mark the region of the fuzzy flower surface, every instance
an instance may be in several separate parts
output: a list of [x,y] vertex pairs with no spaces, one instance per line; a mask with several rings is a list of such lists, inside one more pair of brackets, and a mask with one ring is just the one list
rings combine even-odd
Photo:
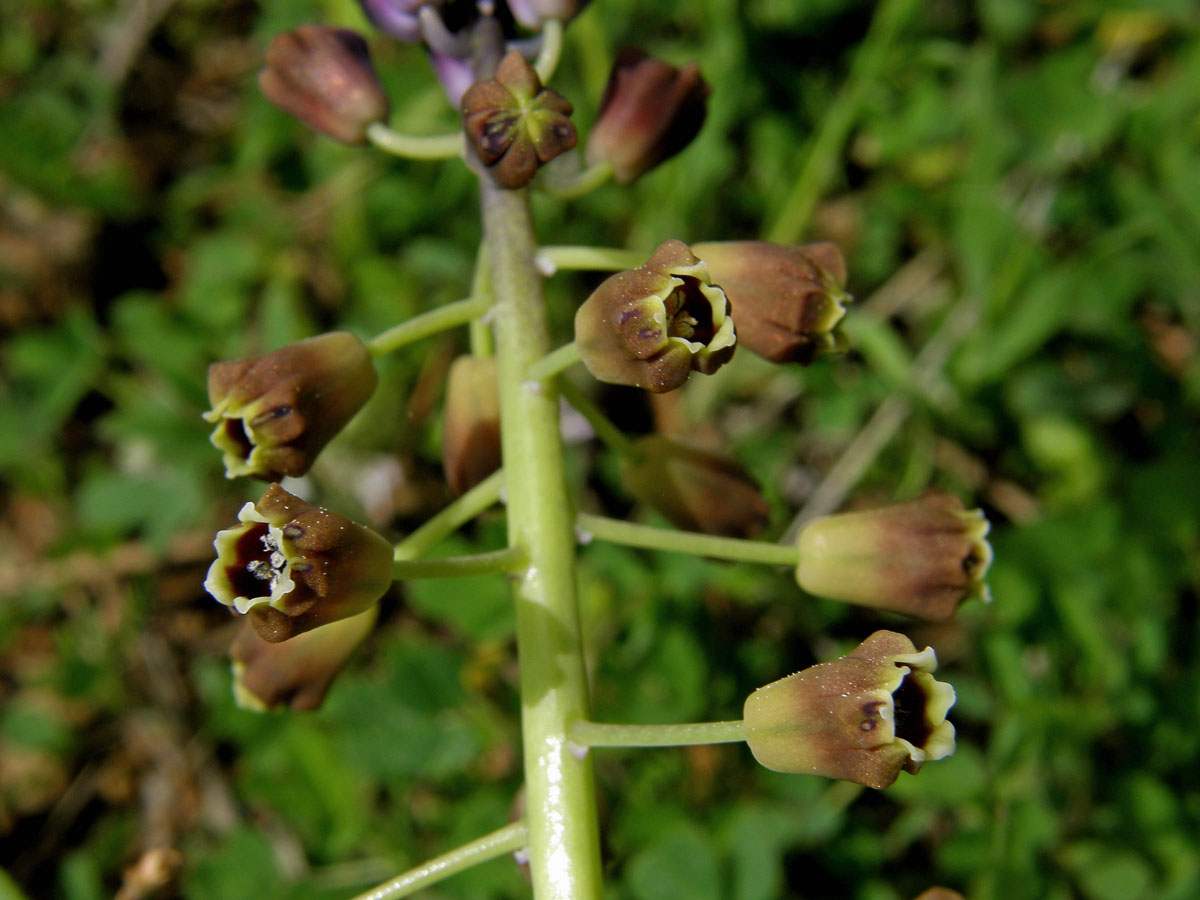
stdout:
[[389,109],[388,99],[374,71],[365,40],[354,31],[310,24],[274,36],[266,54],[266,67],[259,75],[260,88],[270,101],[311,127],[344,143],[355,144],[365,142],[367,125],[386,119]]
[[986,538],[990,526],[981,509],[967,510],[956,496],[934,489],[916,500],[875,509],[836,514],[816,519],[801,529],[797,539],[798,552],[797,581],[805,591],[818,596],[910,615],[934,622],[951,618],[964,600],[973,597],[989,598],[984,579],[993,554]]
[[230,648],[235,702],[240,708],[260,712],[286,707],[296,711],[314,710],[320,706],[333,681],[346,664],[356,648],[370,631],[377,617],[379,605],[373,605],[364,612],[326,624],[282,642],[272,643],[259,638],[251,619],[245,618]]
[[758,689],[747,699],[744,709],[745,738],[755,758],[766,767],[779,772],[816,774],[881,789],[892,784],[903,770],[914,774],[923,763],[949,756],[955,749],[954,726],[945,719],[956,698],[952,687],[932,677],[938,661],[931,647],[918,652],[908,638],[892,631],[877,631],[844,657],[814,666]]
[[238,515],[239,523],[217,533],[214,543],[217,555],[208,572],[204,587],[217,600],[239,615],[249,615],[259,637],[274,644],[331,622],[363,613],[379,600],[392,583],[393,551],[391,544],[375,532],[340,515],[308,503],[272,483],[257,503],[245,503]]
[[651,57],[635,47],[625,46],[619,50],[607,83],[596,122],[589,135],[586,154],[589,164],[608,163],[612,168],[614,180],[623,184],[631,182],[684,149],[698,134],[706,117],[709,87],[694,62],[679,68]]
[[529,182],[543,164],[575,146],[578,134],[569,120],[572,104],[554,91],[543,87],[536,72],[518,51],[512,50],[501,61],[493,78],[476,82],[462,95],[461,106],[468,145],[496,184],[507,189],[521,188]]
[[203,417],[216,425],[209,439],[222,453],[228,478],[247,475],[271,482],[285,476],[299,477],[309,470],[321,450],[365,404],[376,387],[377,377],[369,352],[358,338],[346,332],[334,332],[303,340],[258,357],[215,363],[208,371],[208,391],[211,408]]
[[575,344],[586,367],[599,381],[639,387],[659,394],[679,388],[694,371],[710,375],[732,357],[737,342],[728,299],[720,287],[712,283],[707,267],[682,241],[668,240],[659,246],[643,266],[615,274],[604,281],[580,307],[575,318]]
[[639,440],[636,445],[639,455],[622,459],[623,482],[633,496],[656,510],[678,528],[721,536],[745,538],[759,534],[767,524],[770,510],[754,478],[740,462],[724,453],[661,435],[651,435]]
[[776,363],[810,364],[821,357],[844,350],[845,341],[839,329],[851,296],[845,291],[847,273],[845,260],[835,243],[821,242],[795,247],[756,241],[693,243],[692,250],[708,264],[713,280],[724,288],[734,309],[739,342],[754,353]]

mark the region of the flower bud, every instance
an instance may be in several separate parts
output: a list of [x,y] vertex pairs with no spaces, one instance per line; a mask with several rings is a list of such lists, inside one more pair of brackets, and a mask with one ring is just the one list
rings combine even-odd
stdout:
[[591,0],[508,0],[508,6],[514,17],[520,24],[532,30],[540,30],[543,22],[549,19],[558,19],[565,24],[583,11]]
[[622,459],[622,471],[624,483],[631,495],[650,506],[680,529],[730,537],[751,537],[761,532],[769,518],[769,508],[752,476],[740,463],[727,455],[659,435],[653,435],[636,441],[639,456]]
[[500,63],[493,78],[475,83],[462,96],[462,109],[468,144],[496,183],[503,188],[513,189],[522,187],[532,179],[541,165],[575,146],[578,137],[568,118],[572,111],[571,103],[555,92],[542,86],[536,72],[517,50],[508,53]]
[[502,464],[498,383],[495,357],[460,356],[452,365],[448,377],[442,447],[443,466],[448,484],[456,494],[462,494],[499,469]]
[[364,143],[367,125],[386,119],[389,109],[388,100],[371,64],[368,48],[363,38],[356,32],[317,25],[304,25],[274,37],[266,53],[266,67],[259,75],[260,88],[270,101],[315,129],[345,143]]
[[844,339],[837,328],[845,313],[844,304],[852,298],[844,289],[847,275],[844,258],[836,245],[827,241],[794,248],[760,241],[696,243],[691,249],[708,264],[712,279],[726,291],[733,307],[739,342],[755,353],[775,363],[794,362],[807,365],[822,356],[844,349]]
[[320,706],[332,682],[374,624],[378,611],[378,605],[373,605],[364,612],[324,625],[280,643],[270,643],[259,637],[249,619],[244,619],[231,647],[235,702],[241,709],[262,712],[285,706],[297,711],[312,710]]
[[943,491],[931,491],[915,501],[870,510],[832,515],[811,521],[799,532],[796,577],[803,590],[815,595],[907,614],[934,622],[951,618],[964,598],[988,595],[982,580],[991,561],[991,549],[985,538],[990,525],[980,509],[966,510],[957,498]]
[[426,5],[436,8],[442,6],[442,0],[358,0],[366,16],[373,25],[386,33],[403,41],[416,43],[422,39],[419,9]]
[[604,161],[612,165],[614,181],[628,183],[683,150],[697,135],[705,119],[709,86],[693,62],[679,68],[650,57],[637,48],[626,46],[619,50],[607,83],[597,119],[588,137],[587,160],[592,166]]
[[208,572],[204,586],[210,594],[237,614],[249,614],[258,636],[274,644],[334,621],[360,614],[375,604],[392,583],[393,547],[377,533],[344,517],[307,503],[273,483],[256,504],[247,502],[239,512],[239,524],[219,532],[213,542],[218,555]]
[[321,450],[363,406],[375,388],[377,377],[368,351],[358,338],[346,332],[332,332],[297,342],[262,356],[213,364],[208,373],[208,395],[212,407],[203,417],[216,425],[209,440],[223,452],[227,477],[248,475],[268,481],[307,473]]
[[918,653],[909,639],[895,632],[877,631],[844,657],[814,666],[754,691],[744,704],[745,741],[760,764],[779,772],[816,774],[882,789],[893,783],[901,770],[915,773],[923,762],[943,758],[954,752],[954,727],[944,718],[956,699],[952,686],[935,680],[936,656],[931,647]]
[[956,891],[943,887],[931,887],[914,900],[964,900],[963,895]]
[[661,244],[641,267],[618,273],[605,280],[578,310],[575,319],[575,343],[583,362],[594,377],[604,382],[634,386],[661,393],[680,388],[693,370],[710,375],[731,358],[737,344],[727,298],[721,289],[712,283],[705,263],[694,256],[685,244],[674,239]]

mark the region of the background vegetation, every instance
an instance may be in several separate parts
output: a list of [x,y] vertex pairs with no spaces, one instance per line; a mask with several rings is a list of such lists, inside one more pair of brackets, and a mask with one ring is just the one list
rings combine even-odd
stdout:
[[[1197,602],[1200,568],[1200,44],[1191,2],[887,1],[896,39],[862,44],[877,5],[859,0],[598,0],[573,27],[557,85],[590,123],[616,45],[633,39],[674,62],[697,58],[714,88],[709,120],[696,145],[628,190],[609,186],[572,205],[539,200],[540,230],[549,240],[651,248],[664,238],[835,238],[850,257],[854,351],[809,369],[773,368],[743,353],[719,377],[692,380],[677,403],[652,407],[632,392],[602,394],[630,431],[683,427],[733,449],[765,483],[779,535],[850,447],[867,466],[860,481],[833,475],[850,502],[887,502],[938,484],[984,506],[994,523],[993,605],[967,605],[955,623],[934,628],[801,597],[786,573],[594,545],[583,550],[582,583],[598,719],[636,722],[735,717],[753,687],[842,651],[881,625],[933,644],[958,692],[959,753],[882,793],[760,771],[740,747],[597,752],[611,898],[908,900],[933,882],[1004,900],[1188,900],[1200,895],[1200,719]],[[231,622],[201,588],[214,533],[257,488],[223,480],[203,422],[205,366],[339,325],[370,335],[411,314],[466,295],[478,228],[472,179],[461,166],[394,161],[309,134],[264,101],[252,84],[268,35],[306,20],[364,25],[351,0],[29,0],[0,7],[0,898],[141,896],[132,866],[149,847],[177,847],[182,863],[163,895],[210,900],[341,897],[507,821],[519,784],[516,676],[507,588],[501,578],[402,585],[388,597],[381,623],[318,714],[256,716],[233,708],[225,658]],[[458,335],[385,362],[381,389],[354,429],[329,450],[309,481],[321,500],[399,537],[447,501],[438,463],[440,390]],[[455,125],[419,51],[374,39],[399,128],[434,133]],[[577,481],[592,506],[652,521],[622,490],[615,460],[589,442],[572,451]],[[524,897],[520,869],[502,860],[455,878],[429,897]],[[827,173],[795,188],[818,134],[840,124],[851,126]],[[562,276],[551,283],[555,315],[564,323],[596,279]],[[496,542],[503,523],[488,517],[448,551]],[[860,434],[882,403],[891,433],[873,449]],[[844,89],[855,56],[869,77],[849,107]]]

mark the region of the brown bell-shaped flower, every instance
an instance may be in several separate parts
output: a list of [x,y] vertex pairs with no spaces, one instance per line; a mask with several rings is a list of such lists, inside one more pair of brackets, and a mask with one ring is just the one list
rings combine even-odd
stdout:
[[500,63],[493,78],[475,83],[463,94],[461,104],[468,144],[498,186],[509,189],[521,188],[532,179],[540,166],[576,145],[577,134],[569,119],[572,109],[570,102],[552,90],[543,87],[536,72],[517,50],[508,53]]
[[498,383],[495,357],[460,356],[451,366],[447,382],[442,448],[443,468],[449,485],[455,493],[462,494],[499,469],[502,463]]
[[631,495],[656,510],[678,528],[729,537],[751,537],[760,533],[768,521],[769,508],[752,476],[738,461],[722,453],[660,435],[652,435],[636,441],[638,454],[622,459],[623,482]]
[[275,36],[266,53],[266,67],[259,75],[260,88],[270,101],[313,128],[345,143],[353,144],[365,142],[367,125],[386,119],[389,109],[388,99],[373,69],[366,42],[354,31],[309,24]]
[[363,406],[375,388],[377,378],[369,352],[358,338],[346,332],[333,332],[294,343],[263,356],[217,363],[208,370],[208,392],[212,409],[203,415],[207,421],[217,424],[209,439],[223,452],[227,477],[247,475],[269,481],[307,473],[321,450]]
[[266,642],[277,643],[322,625],[362,613],[375,604],[392,583],[393,547],[377,533],[340,515],[308,503],[272,484],[257,503],[246,503],[239,513],[239,524],[219,532],[213,542],[218,556],[208,571],[205,587],[211,595],[236,613],[249,615],[257,633]]
[[815,595],[937,621],[949,619],[965,598],[988,595],[983,581],[993,553],[985,538],[990,525],[980,509],[966,510],[959,499],[944,491],[931,491],[917,500],[876,509],[838,514],[816,519],[802,528],[797,539],[798,550],[797,581],[804,590]]
[[604,281],[580,307],[575,318],[575,344],[586,367],[599,381],[634,386],[661,393],[679,388],[694,370],[710,375],[733,356],[737,341],[725,292],[712,283],[706,265],[679,240],[668,240],[640,267],[615,274]]
[[364,612],[326,624],[282,642],[270,643],[259,637],[250,618],[243,621],[230,649],[234,679],[233,689],[236,703],[240,708],[260,712],[285,707],[299,711],[316,709],[320,706],[330,686],[375,622],[379,606],[373,605]]
[[606,162],[612,166],[614,181],[628,183],[683,150],[697,135],[705,120],[709,87],[694,62],[679,68],[650,57],[635,47],[626,46],[619,49],[603,95],[597,119],[588,137],[586,156],[590,165]]
[[753,241],[696,243],[691,249],[708,264],[711,278],[724,289],[732,304],[739,342],[753,352],[775,363],[796,362],[806,366],[819,357],[844,349],[845,342],[838,327],[851,296],[844,290],[847,275],[844,258],[835,243],[823,242],[796,247]]
[[937,658],[931,647],[919,652],[908,638],[895,632],[878,631],[844,657],[814,666],[758,689],[747,699],[744,709],[745,738],[755,758],[765,767],[782,772],[816,774],[882,789],[893,783],[902,770],[915,773],[924,762],[943,758],[954,752],[954,727],[944,718],[956,699],[952,686],[933,679]]

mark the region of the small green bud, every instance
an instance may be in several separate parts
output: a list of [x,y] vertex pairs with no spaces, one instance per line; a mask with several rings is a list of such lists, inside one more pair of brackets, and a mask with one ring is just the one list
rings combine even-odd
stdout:
[[536,72],[517,50],[508,53],[500,63],[493,78],[475,83],[463,94],[461,104],[468,144],[498,186],[509,189],[521,188],[532,179],[540,166],[576,145],[577,134],[569,119],[572,109],[570,102],[555,92],[542,86]]
[[730,537],[752,537],[761,532],[769,517],[769,508],[752,476],[739,462],[725,454],[659,435],[639,439],[635,445],[640,454],[622,459],[622,473],[625,486],[634,497],[650,506],[680,529]]
[[212,408],[203,417],[216,425],[209,440],[223,452],[227,477],[247,475],[269,481],[286,476],[298,477],[308,472],[320,451],[364,405],[376,386],[377,378],[369,352],[358,338],[346,332],[333,332],[294,343],[263,356],[217,363],[208,370],[208,392]]
[[847,276],[844,258],[835,243],[823,242],[796,247],[753,241],[711,242],[692,244],[693,251],[708,264],[712,279],[724,289],[732,303],[739,342],[753,352],[775,363],[794,362],[806,365],[823,356],[843,350],[845,342],[838,327],[845,313],[844,304],[852,298],[844,289]]
[[449,485],[456,494],[464,493],[498,470],[502,464],[498,380],[495,357],[460,356],[451,366],[447,382],[442,448],[443,468]]
[[266,53],[266,67],[259,75],[260,88],[270,101],[313,128],[345,143],[353,144],[365,142],[367,125],[387,119],[389,108],[388,99],[373,69],[365,40],[354,31],[309,24],[275,36]]
[[637,48],[626,46],[619,50],[607,83],[597,119],[588,137],[587,159],[590,164],[606,162],[612,166],[614,181],[623,184],[630,182],[681,151],[695,138],[704,122],[709,88],[694,62],[679,68],[650,57]]
[[944,758],[955,751],[954,726],[944,718],[956,699],[952,687],[933,678],[937,662],[932,648],[917,652],[909,638],[891,631],[877,631],[844,657],[814,666],[758,689],[747,699],[744,709],[745,738],[755,758],[766,767],[779,772],[815,774],[882,789],[893,783],[902,769],[914,774],[924,762]]
[[377,617],[378,605],[373,605],[364,612],[326,624],[282,642],[270,643],[259,637],[250,619],[244,619],[230,649],[234,679],[235,700],[239,708],[262,712],[285,706],[297,711],[312,710],[320,706],[333,680],[371,629]]
[[618,273],[605,280],[578,310],[575,319],[575,344],[586,367],[599,381],[640,387],[660,394],[680,387],[694,370],[710,375],[732,357],[737,341],[726,294],[711,281],[706,265],[679,240],[670,240],[660,245],[641,267]]
[[246,503],[239,513],[239,524],[217,533],[214,543],[217,555],[204,584],[209,593],[236,613],[249,615],[258,635],[265,641],[276,643],[334,621],[361,614],[376,603],[392,583],[393,547],[377,533],[344,517],[308,503],[272,484],[257,503]]
[[993,553],[985,538],[990,525],[980,509],[966,510],[959,499],[943,491],[931,491],[917,500],[876,509],[832,515],[811,521],[799,532],[796,576],[800,586],[810,594],[937,621],[948,620],[967,597],[988,595],[983,581]]

